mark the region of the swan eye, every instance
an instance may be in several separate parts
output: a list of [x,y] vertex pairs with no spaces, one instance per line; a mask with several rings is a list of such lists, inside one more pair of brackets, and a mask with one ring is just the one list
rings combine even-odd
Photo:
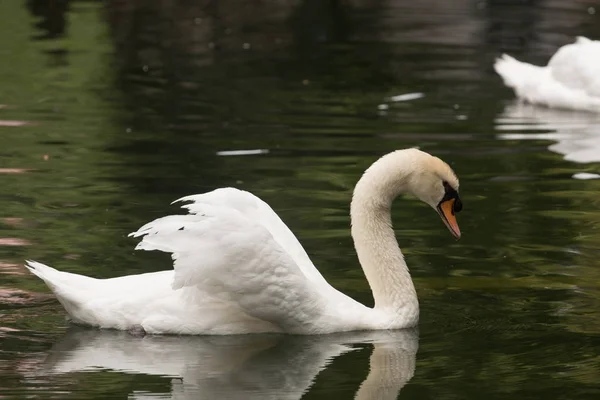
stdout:
[[454,199],[452,206],[452,212],[457,213],[462,210],[463,206],[457,191],[447,182],[443,180],[443,184],[445,192],[444,196],[440,202],[440,204],[450,200]]
[[462,209],[462,203],[459,197],[457,196],[455,201],[453,205],[453,211],[456,213],[460,212]]

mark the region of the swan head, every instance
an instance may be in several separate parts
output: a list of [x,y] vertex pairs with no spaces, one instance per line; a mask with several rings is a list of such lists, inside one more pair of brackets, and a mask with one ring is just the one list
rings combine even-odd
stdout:
[[462,202],[459,196],[459,180],[450,166],[439,158],[417,149],[412,148],[400,150],[384,155],[367,170],[357,185],[353,198],[370,197],[372,205],[380,205],[389,209],[394,198],[403,193],[411,194],[432,207],[440,216],[443,222],[457,240],[461,234],[455,215],[462,210]]
[[449,165],[437,157],[416,149],[409,149],[413,159],[412,168],[408,168],[408,180],[406,184],[405,190],[429,205],[439,214],[443,222],[457,240],[462,236],[456,218],[456,214],[462,210],[462,202],[459,196],[459,181],[456,175]]

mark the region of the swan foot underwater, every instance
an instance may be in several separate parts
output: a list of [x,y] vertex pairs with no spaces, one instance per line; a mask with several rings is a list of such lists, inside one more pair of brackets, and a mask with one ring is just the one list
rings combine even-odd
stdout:
[[542,67],[521,62],[505,54],[496,60],[494,67],[496,71],[502,78],[505,85],[513,89],[518,98],[529,103],[555,108],[581,110],[595,112],[600,112],[600,76],[597,72],[600,68],[600,41],[591,40],[584,37],[578,37],[574,43],[563,46],[553,55],[546,66]]
[[417,149],[403,149],[384,155],[366,170],[354,188],[350,210],[352,236],[359,260],[372,291],[375,303],[373,308],[367,307],[335,289],[324,279],[294,235],[269,205],[250,193],[232,188],[222,188],[207,193],[180,198],[189,214],[160,217],[129,235],[142,238],[136,249],[171,252],[174,270],[100,279],[60,271],[34,261],[27,261],[26,267],[47,284],[76,324],[155,334],[237,334],[274,332],[300,334],[320,334],[346,331],[400,329],[416,326],[419,315],[418,299],[409,271],[392,229],[391,208],[393,200],[400,194],[411,194],[433,208],[457,240],[461,234],[455,216],[463,207],[458,194],[459,181],[450,167],[440,159]]

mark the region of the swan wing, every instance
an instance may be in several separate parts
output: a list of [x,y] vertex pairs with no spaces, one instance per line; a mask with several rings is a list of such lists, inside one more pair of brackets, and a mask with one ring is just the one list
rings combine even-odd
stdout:
[[267,203],[249,192],[229,187],[217,189],[208,193],[186,196],[174,202],[190,202],[183,207],[193,214],[199,214],[205,205],[228,207],[239,212],[253,221],[259,224],[270,233],[275,242],[290,256],[308,280],[318,283],[326,283],[324,278],[314,265],[301,244],[293,233]]
[[252,214],[240,212],[239,208],[225,203],[219,205],[196,201],[189,208],[192,213],[185,215],[172,215],[154,220],[130,235],[143,238],[135,249],[156,250],[171,253],[175,271],[172,286],[173,290],[186,289],[201,302],[205,299],[217,299],[258,319],[270,322],[287,332],[312,331],[311,325],[318,329],[324,325],[319,320],[327,303],[326,295],[329,291],[327,287],[312,282],[293,258],[277,241],[274,236],[261,222],[261,217],[253,218]]
[[576,90],[580,90],[590,96],[596,97],[600,100],[600,41],[591,40],[584,37],[578,37],[575,43],[569,44],[560,48],[549,61],[548,66],[550,69],[552,77],[558,82],[567,87]]

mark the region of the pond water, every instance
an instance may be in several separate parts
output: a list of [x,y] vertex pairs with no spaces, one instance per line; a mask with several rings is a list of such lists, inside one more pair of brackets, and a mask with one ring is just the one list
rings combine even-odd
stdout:
[[[600,9],[590,1],[345,1],[107,1],[0,1],[0,218],[0,398],[352,399],[542,399],[549,398],[596,399],[600,393],[600,197],[600,116],[554,111],[517,104],[492,69],[493,59],[504,51],[539,65],[578,34],[600,39]],[[415,200],[398,200],[392,213],[397,236],[411,269],[421,304],[419,331],[358,333],[312,337],[265,335],[237,337],[132,337],[124,333],[70,327],[61,307],[41,281],[25,272],[23,261],[31,258],[70,272],[106,277],[172,268],[167,254],[133,252],[136,241],[125,236],[153,218],[178,211],[170,202],[182,196],[231,185],[251,191],[266,200],[297,235],[320,270],[334,286],[368,305],[373,301],[349,237],[349,202],[353,186],[365,167],[386,151],[415,146],[444,158],[459,174],[464,208],[458,219],[464,236],[456,243],[435,214]]]

